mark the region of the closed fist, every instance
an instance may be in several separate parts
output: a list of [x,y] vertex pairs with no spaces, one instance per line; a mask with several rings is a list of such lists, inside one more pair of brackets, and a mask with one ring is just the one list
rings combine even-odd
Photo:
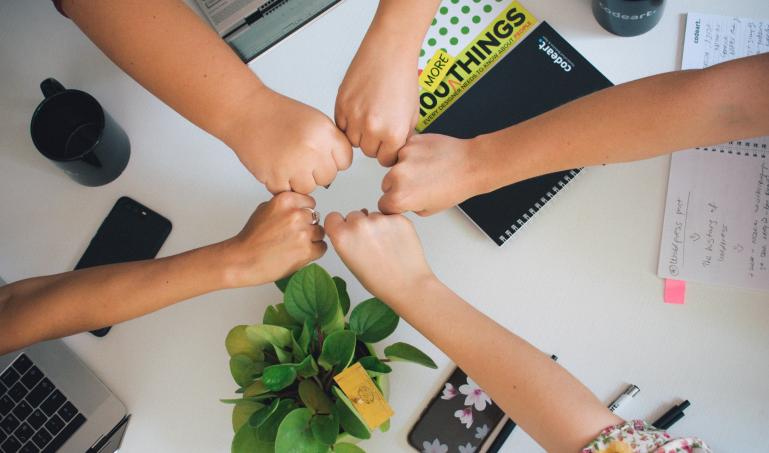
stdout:
[[277,280],[290,274],[322,256],[328,248],[324,240],[324,229],[319,225],[312,225],[313,217],[311,209],[315,207],[315,200],[308,196],[290,192],[285,192],[277,195],[268,202],[260,204],[239,234],[223,243],[225,254],[228,258],[230,271],[228,277],[229,286],[234,287],[257,285]]
[[392,214],[412,211],[421,216],[427,216],[451,207],[479,193],[484,176],[478,169],[482,166],[482,155],[473,151],[472,141],[435,134],[413,135],[398,153],[398,162],[384,177],[382,183],[383,194],[379,201],[379,208],[383,213]]
[[231,145],[242,162],[273,195],[287,190],[309,195],[317,186],[328,186],[335,179],[337,172],[349,168],[352,161],[352,147],[345,136],[328,117],[316,109],[265,88],[265,93],[253,101],[250,112],[245,115],[245,121],[241,120],[234,141]]
[[335,120],[337,125],[346,135],[352,145],[360,148],[366,156],[376,158],[381,165],[389,167],[396,162],[398,149],[401,148],[413,131],[418,119],[418,91],[417,58],[410,59],[390,36],[378,36],[378,30],[371,30],[362,43],[339,89],[335,110]]
[[370,293],[386,302],[394,299],[397,294],[415,287],[433,275],[424,257],[420,241],[412,224],[406,217],[399,215],[384,215],[377,212],[369,214],[366,210],[351,212],[345,217],[335,212],[328,215],[325,224],[325,228],[336,251],[347,266]]

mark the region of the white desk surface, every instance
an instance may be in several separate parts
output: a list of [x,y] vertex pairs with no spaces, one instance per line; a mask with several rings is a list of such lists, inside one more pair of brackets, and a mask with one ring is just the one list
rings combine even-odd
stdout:
[[[455,209],[416,223],[430,261],[438,275],[468,301],[546,352],[558,353],[562,364],[607,403],[632,382],[643,390],[620,415],[652,420],[681,398],[693,403],[671,433],[700,435],[718,451],[769,452],[769,294],[690,283],[685,306],[662,304],[662,280],[655,276],[669,164],[668,156],[642,162],[588,169],[503,248],[498,248]],[[270,196],[224,145],[198,129],[144,90],[108,60],[70,21],[59,16],[47,0],[0,2],[0,273],[8,281],[71,270],[117,197],[128,194],[170,218],[175,226],[160,255],[169,255],[226,238],[238,231],[256,205]],[[84,333],[65,340],[125,403],[134,416],[125,439],[123,452],[228,452],[231,437],[230,408],[217,400],[234,392],[222,340],[235,324],[259,322],[265,306],[280,301],[278,289],[268,286],[213,293],[117,326],[103,340]],[[94,95],[129,133],[133,152],[125,174],[106,187],[88,188],[74,183],[37,153],[28,134],[29,119],[41,96],[37,84],[49,75]],[[620,38],[603,31],[591,16],[590,1],[529,0],[524,2],[537,17],[548,21],[616,84],[679,67],[685,11],[694,11],[769,19],[769,3],[764,0],[716,1],[669,1],[662,22],[642,37]],[[373,0],[349,0],[250,65],[273,88],[332,114],[336,90],[376,8]],[[435,371],[407,364],[394,366],[391,403],[396,413],[390,431],[362,444],[370,452],[408,451],[406,432],[452,368],[450,360],[403,321],[391,339],[412,342],[432,355],[441,368]],[[315,193],[321,211],[375,208],[384,169],[357,152],[352,169],[339,175],[332,188]],[[368,297],[331,249],[319,263],[349,281],[354,302]],[[508,440],[504,452],[540,451],[519,428]]]

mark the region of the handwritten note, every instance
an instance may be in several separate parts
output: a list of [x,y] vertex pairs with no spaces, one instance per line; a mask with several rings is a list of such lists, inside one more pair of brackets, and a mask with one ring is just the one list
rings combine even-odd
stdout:
[[682,69],[697,69],[706,67],[736,58],[762,53],[769,52],[769,21],[764,21],[733,17],[690,13],[687,16],[685,42],[682,60]]
[[[730,285],[769,291],[769,137],[760,137],[678,152],[672,155],[665,215],[657,274],[662,278]],[[688,14],[682,68],[688,69],[705,67],[735,58],[769,51],[769,23],[740,18],[695,14]]]
[[769,150],[762,148],[761,157],[731,154],[724,152],[701,149],[678,152],[672,157],[658,273],[660,277],[691,281],[697,281],[769,290],[769,155]]

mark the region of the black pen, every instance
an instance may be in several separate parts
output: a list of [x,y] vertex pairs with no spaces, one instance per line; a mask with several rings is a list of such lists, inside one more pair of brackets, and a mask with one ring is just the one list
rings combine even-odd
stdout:
[[686,400],[680,404],[675,406],[666,412],[651,425],[659,429],[666,429],[681,418],[685,409],[690,406],[690,402]]
[[684,412],[679,412],[678,414],[673,417],[661,426],[658,428],[662,429],[667,430],[679,420],[685,416]]

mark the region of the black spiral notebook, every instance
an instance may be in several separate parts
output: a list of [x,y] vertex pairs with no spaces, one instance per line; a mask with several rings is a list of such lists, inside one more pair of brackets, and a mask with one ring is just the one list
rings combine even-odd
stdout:
[[[566,41],[547,22],[542,22],[490,70],[426,128],[424,133],[439,133],[461,138],[469,138],[505,128],[533,117],[573,100],[612,85],[612,83]],[[474,197],[460,204],[460,209],[497,244],[501,245],[525,224],[578,174],[581,169],[574,169],[537,177],[507,186],[490,193]]]

